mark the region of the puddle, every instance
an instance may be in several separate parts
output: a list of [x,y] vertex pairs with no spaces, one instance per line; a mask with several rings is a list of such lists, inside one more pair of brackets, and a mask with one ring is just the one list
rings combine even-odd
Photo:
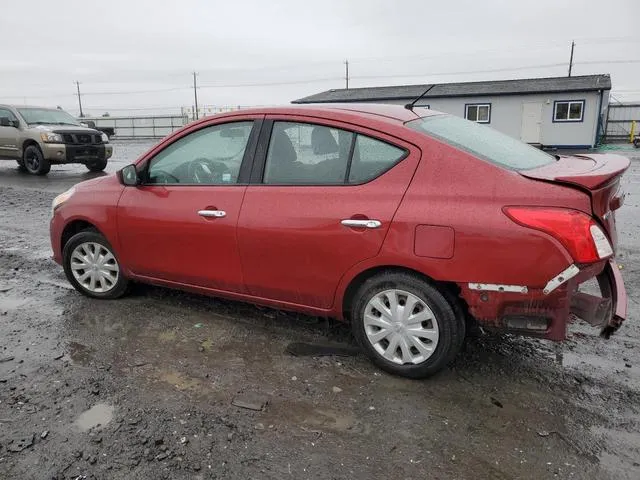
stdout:
[[562,366],[572,368],[584,365],[588,365],[600,369],[604,369],[612,371],[618,370],[624,368],[624,362],[614,362],[606,359],[601,356],[592,354],[577,354],[569,352],[561,352]]
[[283,408],[282,413],[287,415],[300,425],[303,430],[308,429],[328,431],[339,433],[367,434],[370,430],[369,425],[365,424],[350,413],[334,411],[328,408],[314,408],[313,406],[302,403],[287,403],[285,404],[275,405],[270,414],[278,415],[277,411]]
[[598,454],[601,466],[605,470],[613,474],[616,479],[622,479],[637,480],[639,468],[637,465],[638,445],[640,445],[640,433],[631,431],[601,427],[592,427],[591,431],[598,436],[605,437],[609,446],[608,451],[604,450]]
[[86,364],[91,358],[91,349],[85,345],[75,342],[69,342],[69,354],[72,360],[77,363]]
[[176,372],[165,372],[160,375],[161,380],[168,383],[173,386],[180,391],[195,391],[202,390],[202,383],[200,380],[186,376]]
[[0,297],[0,310],[8,310],[6,311],[14,310],[26,304],[29,301],[26,299],[22,299],[15,297]]
[[162,342],[172,342],[176,340],[176,331],[172,329],[171,330],[167,330],[162,332],[158,335],[158,339]]
[[75,424],[80,431],[85,432],[97,427],[105,427],[113,418],[114,407],[106,404],[101,403],[95,405],[91,408],[80,415],[76,420]]

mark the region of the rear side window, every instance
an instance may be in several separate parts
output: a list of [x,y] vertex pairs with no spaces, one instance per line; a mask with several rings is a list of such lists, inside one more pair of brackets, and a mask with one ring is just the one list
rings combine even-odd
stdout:
[[449,115],[437,115],[414,120],[407,123],[408,127],[426,134],[492,163],[511,170],[525,170],[535,168],[555,162],[555,157],[489,127]]
[[353,137],[353,133],[343,130],[320,125],[292,122],[275,122],[272,131],[265,167],[264,184],[324,185],[343,184],[345,180]]
[[351,183],[364,183],[370,181],[391,168],[406,156],[406,150],[397,147],[373,138],[357,134],[348,181]]

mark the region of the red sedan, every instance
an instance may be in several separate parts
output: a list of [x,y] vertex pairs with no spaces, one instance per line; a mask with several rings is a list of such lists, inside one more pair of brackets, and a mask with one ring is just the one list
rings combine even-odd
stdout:
[[[508,330],[555,340],[564,340],[569,320],[577,316],[610,334],[626,319],[627,297],[614,257],[616,245],[615,212],[621,205],[620,178],[629,165],[627,158],[611,155],[552,156],[488,128],[456,117],[422,109],[414,111],[399,106],[352,104],[255,109],[208,117],[173,134],[119,173],[81,183],[54,199],[50,232],[54,256],[77,291],[91,297],[112,299],[123,295],[132,280],[349,321],[363,349],[380,368],[407,377],[426,377],[443,368],[457,355],[469,326]],[[578,292],[578,285],[595,277],[600,285],[600,296]]]

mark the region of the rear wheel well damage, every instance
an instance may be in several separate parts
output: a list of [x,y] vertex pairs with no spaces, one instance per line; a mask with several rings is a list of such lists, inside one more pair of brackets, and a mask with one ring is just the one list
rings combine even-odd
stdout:
[[464,319],[468,331],[478,326],[476,320],[470,315],[468,306],[466,302],[460,295],[460,288],[456,283],[452,282],[437,281],[421,272],[407,267],[389,266],[379,266],[371,268],[360,273],[351,281],[346,290],[344,295],[342,309],[343,316],[345,320],[350,321],[354,298],[359,289],[366,281],[375,276],[387,273],[407,273],[415,276],[429,283],[440,291],[451,305],[456,315]]
[[75,235],[83,231],[94,231],[100,233],[98,229],[92,224],[86,221],[82,220],[75,220],[66,225],[62,233],[61,242],[61,250],[63,250],[67,242]]

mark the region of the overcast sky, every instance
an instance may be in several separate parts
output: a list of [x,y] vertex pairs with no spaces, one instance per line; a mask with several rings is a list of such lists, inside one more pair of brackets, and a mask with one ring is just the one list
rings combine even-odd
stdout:
[[208,106],[280,104],[327,89],[345,87],[345,59],[349,59],[350,87],[559,76],[566,75],[572,38],[576,43],[573,74],[611,73],[615,99],[640,101],[640,11],[635,0],[519,0],[389,0],[232,0],[185,0],[170,2],[159,0],[14,0],[2,2],[0,17],[0,102],[58,105],[77,115],[78,109],[74,81],[79,80],[85,113],[173,112],[193,104],[192,72],[197,70],[199,104]]

